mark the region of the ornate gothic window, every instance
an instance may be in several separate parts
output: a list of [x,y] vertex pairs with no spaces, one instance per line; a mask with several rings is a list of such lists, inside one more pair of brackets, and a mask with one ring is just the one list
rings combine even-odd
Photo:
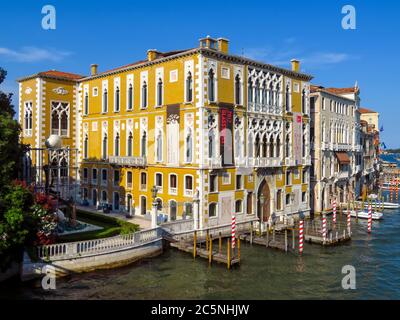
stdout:
[[252,81],[250,78],[248,81],[248,108],[250,111],[253,103],[253,86]]
[[257,79],[255,83],[254,98],[255,107],[255,111],[259,111],[260,95],[260,89],[259,80]]
[[107,159],[107,142],[108,144],[107,134],[104,134],[102,142],[102,157],[103,159]]
[[69,126],[69,120],[68,122],[69,115],[69,103],[61,102],[52,102],[51,107],[51,130],[52,134],[58,135],[61,136],[68,136]]
[[260,157],[260,138],[259,134],[257,134],[255,140],[255,157],[257,157],[255,158]]
[[186,146],[185,161],[189,163],[193,162],[192,161],[193,153],[193,148],[192,143],[193,145],[193,139],[191,130],[189,129],[186,136]]
[[280,149],[281,145],[280,144],[280,137],[278,134],[276,142],[276,157],[280,157],[280,152],[281,154]]
[[89,107],[89,97],[88,92],[85,92],[84,103],[84,114],[87,115],[88,115],[89,109],[88,111]]
[[273,135],[270,136],[269,147],[269,155],[270,157],[274,157],[274,142]]
[[290,157],[290,134],[288,134],[286,135],[285,148],[286,146],[285,151],[285,157],[288,158]]
[[254,148],[253,133],[250,133],[248,137],[248,147],[247,154],[248,152],[248,157],[253,158],[254,156]]
[[33,124],[32,126],[33,121],[32,102],[27,102],[25,103],[24,114],[24,130],[25,130],[24,134],[27,136],[31,136],[32,134],[32,130]]
[[291,109],[290,102],[290,86],[291,85],[287,84],[285,94],[285,102],[286,110],[288,113]]
[[114,154],[115,156],[119,156],[120,146],[120,137],[118,132],[116,136],[115,135],[114,148]]
[[86,133],[84,140],[84,158],[87,159],[88,159],[88,147],[89,149],[88,142],[88,136]]
[[209,158],[214,158],[216,155],[216,146],[215,131],[210,129],[208,138],[209,146]]
[[305,114],[306,112],[306,92],[304,88],[302,91],[301,101],[302,105],[302,113]]
[[147,135],[145,131],[144,130],[141,138],[141,155],[142,157],[146,157],[147,153]]
[[163,141],[162,132],[163,131],[159,130],[156,139],[156,157],[157,161],[162,161],[162,155],[163,147],[162,149]]

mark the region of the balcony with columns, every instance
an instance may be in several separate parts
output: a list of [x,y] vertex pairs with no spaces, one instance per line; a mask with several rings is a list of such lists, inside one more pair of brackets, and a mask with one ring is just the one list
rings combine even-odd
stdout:
[[146,157],[139,157],[119,156],[110,156],[109,159],[109,163],[112,164],[122,166],[142,167],[146,166],[147,165],[147,161]]

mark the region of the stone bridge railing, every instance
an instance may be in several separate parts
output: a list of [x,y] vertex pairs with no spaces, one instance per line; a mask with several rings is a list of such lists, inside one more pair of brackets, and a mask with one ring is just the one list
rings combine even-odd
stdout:
[[154,229],[139,231],[134,233],[107,238],[75,242],[67,243],[62,243],[37,247],[37,254],[40,259],[53,261],[77,258],[113,252],[125,249],[142,246],[162,239],[162,231],[159,227]]

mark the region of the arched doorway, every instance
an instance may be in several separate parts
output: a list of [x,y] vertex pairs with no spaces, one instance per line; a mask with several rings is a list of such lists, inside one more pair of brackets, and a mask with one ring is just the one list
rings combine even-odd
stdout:
[[98,197],[97,195],[97,191],[98,190],[94,189],[92,191],[92,200],[93,206],[97,206]]
[[127,196],[127,203],[126,210],[129,214],[131,212],[132,200],[132,196],[133,195],[129,194]]
[[119,193],[118,192],[114,192],[114,209],[115,211],[119,211],[120,199]]
[[[267,222],[270,216],[270,190],[268,185],[265,179],[264,179],[260,185],[258,190],[257,199],[257,207],[258,215],[259,217],[261,212],[262,214],[262,220],[263,222]],[[260,199],[262,194],[263,198],[263,205],[261,205]]]

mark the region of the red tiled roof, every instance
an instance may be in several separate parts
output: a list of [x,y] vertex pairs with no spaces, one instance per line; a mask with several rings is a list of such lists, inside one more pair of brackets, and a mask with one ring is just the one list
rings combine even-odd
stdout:
[[54,70],[48,70],[50,71],[40,72],[39,71],[38,76],[45,76],[61,78],[65,79],[78,80],[84,77],[84,76],[76,74]]
[[359,108],[359,112],[362,114],[371,113],[377,113],[377,112],[370,109],[364,108]]
[[325,90],[329,92],[331,92],[335,94],[341,94],[354,93],[358,91],[358,88],[352,87],[348,88],[326,88]]

